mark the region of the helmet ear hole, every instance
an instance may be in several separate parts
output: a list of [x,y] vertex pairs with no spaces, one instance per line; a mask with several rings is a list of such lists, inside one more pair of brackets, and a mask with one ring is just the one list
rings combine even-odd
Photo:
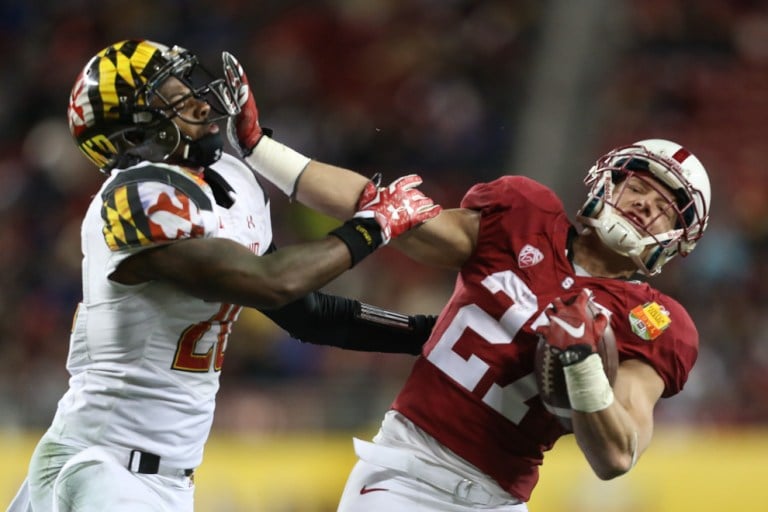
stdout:
[[[129,149],[124,152],[130,156],[130,160],[137,160],[162,161],[175,152],[181,141],[181,134],[179,129],[171,119],[164,119],[147,126],[143,126],[138,129],[128,131],[123,137]],[[125,160],[120,164],[125,165]]]
[[173,153],[179,145],[181,138],[181,134],[177,125],[171,120],[171,119],[167,119],[160,122],[156,130],[150,132],[152,146],[157,147],[159,151],[163,151],[167,156]]
[[127,132],[123,135],[124,140],[133,146],[138,146],[142,144],[146,138],[146,134],[140,131],[136,130],[131,131]]

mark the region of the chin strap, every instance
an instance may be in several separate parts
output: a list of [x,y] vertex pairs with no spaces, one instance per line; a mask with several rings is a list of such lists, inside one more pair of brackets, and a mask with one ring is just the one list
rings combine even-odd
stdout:
[[183,151],[181,159],[181,163],[197,167],[206,167],[218,161],[221,157],[223,149],[223,139],[220,133],[209,133],[196,140],[192,140],[186,135],[182,136],[182,141]]

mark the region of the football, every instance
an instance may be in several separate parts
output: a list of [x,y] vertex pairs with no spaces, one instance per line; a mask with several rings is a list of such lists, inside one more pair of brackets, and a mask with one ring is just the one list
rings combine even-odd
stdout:
[[[556,351],[541,336],[536,349],[535,360],[535,375],[541,399],[546,409],[558,419],[562,425],[568,432],[572,432],[571,416],[572,412],[569,399],[562,365]],[[598,352],[602,360],[604,369],[609,381],[613,386],[618,368],[618,355],[614,333],[609,323],[597,344]]]

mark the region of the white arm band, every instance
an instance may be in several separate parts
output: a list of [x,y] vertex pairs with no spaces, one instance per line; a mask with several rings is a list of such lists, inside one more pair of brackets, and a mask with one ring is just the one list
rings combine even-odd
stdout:
[[264,135],[260,139],[252,153],[244,159],[251,167],[255,171],[275,185],[289,197],[293,197],[297,180],[308,164],[311,159],[280,143]]
[[610,406],[614,400],[614,395],[610,384],[604,371],[602,361],[599,355],[595,353],[590,355],[582,361],[564,367],[565,379],[572,410],[589,413],[600,411]]

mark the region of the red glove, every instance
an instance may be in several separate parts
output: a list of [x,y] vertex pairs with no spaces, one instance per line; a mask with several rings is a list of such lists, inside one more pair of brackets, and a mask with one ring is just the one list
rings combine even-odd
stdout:
[[387,243],[392,239],[438,215],[442,208],[416,188],[422,183],[422,179],[417,175],[413,174],[399,178],[386,187],[378,187],[378,176],[366,185],[358,201],[358,210],[354,217],[373,217],[382,229],[382,245]]
[[608,324],[608,317],[597,308],[591,301],[591,292],[585,289],[565,302],[560,298],[555,299],[551,308],[544,311],[550,322],[537,328],[536,332],[544,338],[549,345],[557,350],[561,363],[566,366],[582,361],[588,356],[597,351],[597,344],[602,337]]
[[258,121],[258,110],[247,78],[241,65],[233,55],[225,51],[222,56],[224,75],[229,91],[240,110],[237,115],[229,117],[227,125],[227,135],[231,145],[240,151],[242,156],[248,156],[259,141],[264,133]]

